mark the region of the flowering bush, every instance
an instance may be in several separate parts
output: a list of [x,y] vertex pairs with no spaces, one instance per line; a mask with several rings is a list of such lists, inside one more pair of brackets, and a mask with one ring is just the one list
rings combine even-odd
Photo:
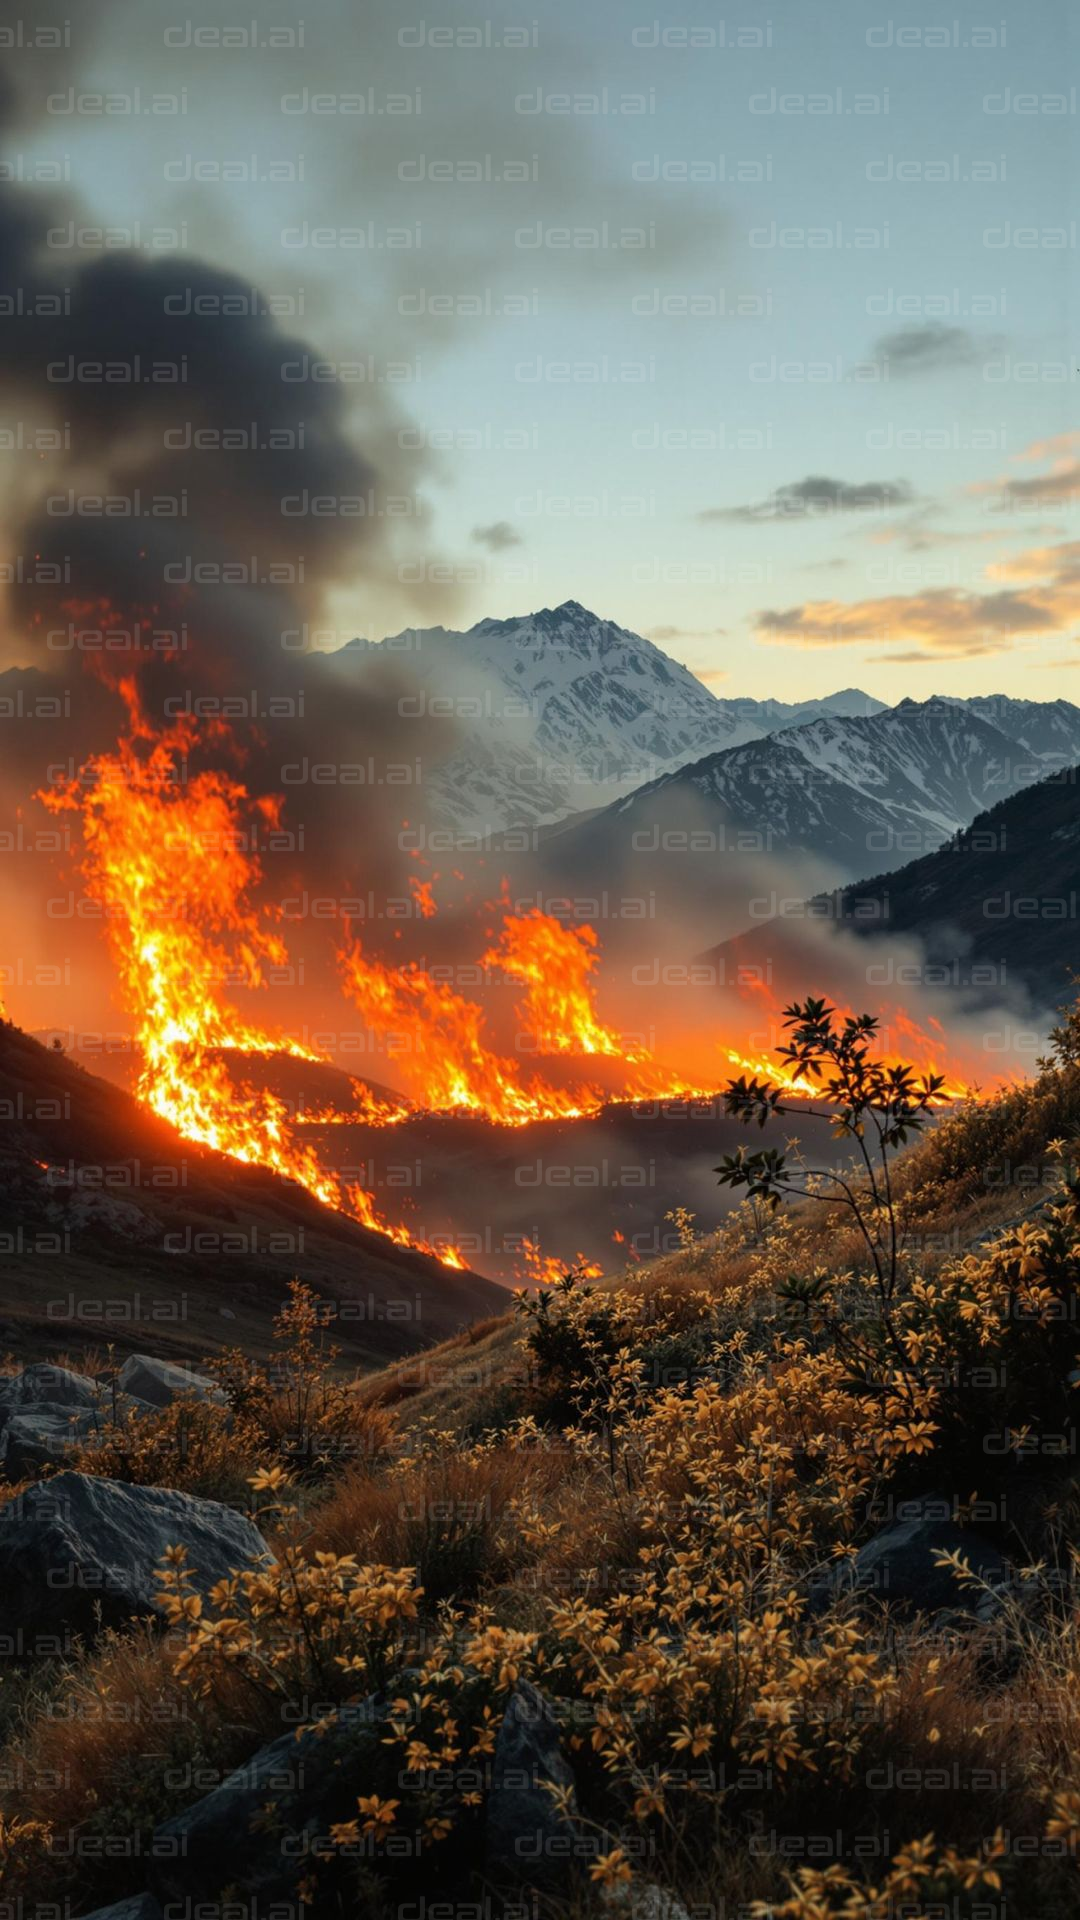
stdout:
[[[169,1637],[124,1680],[123,1635],[76,1661],[75,1698],[170,1687],[192,1708],[173,1749],[233,1755],[238,1728],[252,1750],[306,1705],[326,1733],[344,1703],[370,1702],[370,1740],[330,1819],[326,1857],[312,1864],[303,1890],[313,1912],[400,1912],[403,1885],[465,1901],[478,1891],[493,1752],[510,1693],[524,1679],[542,1687],[575,1768],[575,1831],[589,1840],[567,1912],[665,1911],[655,1880],[688,1906],[777,1920],[977,1920],[1065,1919],[1075,1911],[1080,1822],[1080,1478],[1072,1449],[1080,1368],[1080,1198],[1068,1111],[1076,1096],[1072,1027],[1032,1089],[953,1114],[901,1159],[902,1136],[929,1118],[934,1084],[869,1062],[865,1021],[837,1025],[823,1003],[806,1003],[787,1058],[840,1104],[860,1163],[848,1205],[823,1206],[829,1179],[790,1157],[734,1159],[732,1184],[750,1197],[714,1237],[679,1216],[680,1246],[655,1267],[595,1285],[577,1273],[518,1301],[516,1327],[477,1337],[469,1352],[486,1360],[496,1339],[508,1398],[496,1421],[467,1393],[432,1390],[393,1419],[336,1372],[325,1309],[299,1285],[279,1319],[276,1359],[265,1369],[234,1353],[220,1364],[227,1409],[182,1408],[117,1438],[113,1467],[130,1477],[243,1469],[275,1542],[275,1563],[236,1573],[202,1597],[179,1549],[161,1570]],[[899,1495],[943,1487],[986,1503],[997,1544],[1023,1569],[988,1627],[946,1616],[897,1617],[816,1577],[858,1550]],[[1036,1207],[963,1250],[924,1261],[910,1232],[941,1202],[933,1169],[969,1167],[990,1141],[1032,1136],[1045,1174]],[[92,1739],[41,1716],[15,1749],[42,1770],[73,1762],[68,1833],[98,1833],[114,1792],[129,1807],[160,1737],[150,1725]],[[12,1796],[10,1845],[24,1879],[70,1891],[72,1868],[50,1854],[48,1794],[26,1787]],[[783,1106],[762,1082],[736,1084],[735,1108],[754,1115]],[[806,1204],[772,1207],[797,1185]],[[820,1855],[797,1848],[821,1830]]]
[[336,1367],[340,1351],[327,1337],[333,1311],[304,1283],[294,1279],[289,1286],[289,1299],[274,1321],[275,1355],[269,1367],[260,1366],[240,1350],[230,1350],[212,1364],[233,1413],[259,1436],[260,1449],[270,1453],[292,1471],[315,1479],[352,1462],[374,1467],[387,1458],[394,1431],[393,1414],[358,1398],[354,1384],[341,1376]]
[[76,1470],[141,1485],[165,1486],[232,1504],[246,1504],[249,1467],[269,1458],[264,1431],[251,1417],[238,1416],[213,1403],[183,1397],[162,1410],[149,1413],[119,1411],[77,1451],[72,1462]]

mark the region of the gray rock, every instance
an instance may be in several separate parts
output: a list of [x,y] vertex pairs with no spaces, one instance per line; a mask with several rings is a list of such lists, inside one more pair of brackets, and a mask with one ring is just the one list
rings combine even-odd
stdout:
[[10,1414],[0,1436],[0,1455],[7,1478],[14,1481],[27,1478],[47,1466],[64,1463],[94,1429],[95,1417],[91,1410],[43,1402],[25,1411]]
[[106,1442],[117,1433],[117,1423],[158,1413],[159,1409],[126,1395],[107,1395],[99,1389],[95,1407],[41,1401],[27,1404],[22,1410],[6,1411],[0,1425],[0,1466],[7,1481],[19,1481],[35,1476],[45,1467],[70,1465],[77,1450]]
[[895,1520],[878,1531],[851,1560],[835,1563],[813,1581],[809,1596],[811,1611],[817,1611],[842,1594],[853,1593],[906,1609],[928,1613],[955,1612],[974,1614],[981,1611],[982,1589],[961,1582],[949,1568],[937,1565],[936,1556],[943,1552],[960,1553],[974,1575],[996,1587],[1005,1585],[1010,1574],[1006,1560],[991,1541],[948,1518],[941,1518],[942,1502],[930,1499],[902,1504]]
[[681,1900],[657,1882],[645,1881],[635,1878],[631,1885],[619,1884],[602,1888],[600,1892],[600,1904],[629,1920],[690,1920],[690,1916]]
[[161,1222],[132,1202],[120,1200],[113,1196],[71,1188],[57,1191],[55,1199],[46,1207],[48,1217],[74,1234],[94,1228],[127,1241],[148,1244],[160,1239]]
[[[6,1404],[0,1399],[0,1464],[8,1481],[24,1480],[48,1466],[68,1464],[75,1450],[115,1431],[117,1421],[159,1413],[159,1408],[125,1393],[118,1392],[61,1368],[44,1367],[28,1369],[12,1382],[12,1396]],[[54,1385],[60,1397],[55,1401],[41,1396],[44,1390]]]
[[224,1405],[226,1397],[210,1378],[183,1366],[145,1354],[133,1354],[125,1363],[118,1377],[118,1385],[122,1391],[159,1409],[169,1407],[176,1399],[187,1396]]
[[107,1625],[156,1611],[158,1588],[154,1573],[169,1545],[185,1545],[196,1589],[203,1593],[233,1570],[271,1557],[264,1539],[250,1520],[221,1504],[169,1489],[132,1485],[68,1471],[31,1486],[0,1507],[0,1619],[6,1630],[67,1624],[80,1633],[94,1630],[96,1608]]
[[327,1841],[330,1824],[355,1815],[357,1795],[371,1790],[375,1766],[381,1754],[380,1734],[388,1705],[386,1697],[376,1696],[340,1710],[326,1731],[290,1731],[262,1749],[203,1798],[155,1830],[151,1876],[154,1890],[163,1901],[213,1900],[231,1885],[266,1899],[289,1899],[308,1861],[304,1853],[314,1840]]
[[546,1699],[532,1683],[524,1680],[519,1681],[506,1707],[495,1746],[486,1813],[486,1865],[494,1879],[511,1879],[549,1889],[566,1881],[583,1848],[576,1822],[558,1810],[549,1787],[574,1789],[574,1776],[562,1750],[558,1724]]
[[45,1363],[37,1363],[22,1370],[19,1374],[0,1379],[0,1428],[16,1413],[44,1404],[50,1407],[90,1408],[97,1404],[98,1390],[93,1380],[63,1367]]
[[150,1893],[134,1895],[107,1907],[96,1909],[92,1914],[85,1916],[85,1920],[163,1920],[162,1911],[157,1899]]

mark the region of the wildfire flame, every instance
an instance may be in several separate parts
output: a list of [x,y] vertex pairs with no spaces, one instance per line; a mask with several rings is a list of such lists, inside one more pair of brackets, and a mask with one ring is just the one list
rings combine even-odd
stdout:
[[604,1097],[596,1088],[559,1089],[535,1079],[525,1086],[517,1062],[496,1053],[487,1043],[483,1010],[412,963],[389,966],[364,951],[358,938],[340,955],[344,988],[371,1029],[388,1038],[398,1065],[416,1100],[428,1109],[481,1115],[498,1125],[519,1126],[540,1119],[581,1117],[597,1110]]
[[569,1261],[543,1253],[538,1243],[523,1237],[521,1248],[521,1276],[535,1287],[549,1286],[559,1281],[570,1271],[583,1280],[602,1278],[603,1268],[579,1252]]
[[498,944],[483,956],[482,965],[500,969],[527,985],[527,994],[516,1010],[520,1021],[527,1027],[534,1050],[541,1054],[603,1055],[631,1062],[641,1057],[630,1051],[620,1036],[598,1021],[593,1002],[593,988],[590,976],[598,966],[598,938],[592,926],[566,927],[553,916],[534,908],[525,915],[507,915]]
[[[886,1066],[903,1063],[914,1067],[922,1076],[945,1071],[945,1083],[933,1104],[946,1105],[969,1096],[973,1086],[945,1064],[947,1043],[943,1028],[935,1018],[928,1019],[929,1033],[901,1007],[879,1008],[880,1027],[872,1051]],[[743,983],[746,991],[753,994],[768,1025],[767,1048],[758,1054],[745,1054],[726,1047],[722,1050],[732,1066],[745,1074],[776,1083],[792,1094],[821,1098],[821,1084],[784,1070],[782,1063],[768,1049],[781,1045],[786,1038],[782,1005],[765,982],[751,978]],[[841,1020],[853,1016],[853,1010],[840,1003],[836,1010]],[[902,1044],[900,1050],[894,1045],[898,1039]]]
[[499,941],[483,955],[481,964],[523,983],[527,991],[514,1010],[535,1055],[610,1059],[629,1070],[617,1095],[587,1082],[564,1087],[535,1074],[526,1081],[518,1061],[496,1051],[487,1039],[484,1010],[412,962],[387,964],[365,951],[359,938],[339,954],[344,988],[371,1030],[384,1038],[417,1104],[432,1111],[476,1114],[497,1125],[513,1127],[544,1120],[594,1118],[610,1100],[708,1097],[717,1087],[693,1086],[598,1020],[593,975],[598,963],[598,939],[592,927],[567,928],[553,916],[533,909],[522,915],[506,914]]
[[[101,905],[125,1005],[133,1017],[141,1064],[136,1095],[184,1137],[244,1163],[262,1165],[302,1185],[317,1199],[404,1245],[416,1245],[405,1228],[381,1220],[369,1193],[324,1168],[311,1148],[291,1140],[289,1107],[277,1095],[235,1077],[223,1056],[287,1054],[312,1061],[326,1058],[285,1035],[250,1023],[223,995],[230,980],[252,990],[266,985],[266,969],[287,959],[285,944],[248,900],[261,875],[257,859],[242,850],[236,822],[245,804],[276,824],[280,802],[272,798],[250,801],[243,784],[218,769],[183,778],[183,762],[195,743],[193,722],[185,716],[159,735],[146,724],[133,682],[122,683],[131,725],[114,753],[93,756],[74,779],[40,794],[49,809],[81,812],[84,847],[83,873],[91,896]],[[452,1249],[438,1252],[447,1265],[464,1264]]]
[[[189,773],[188,756],[215,743],[234,750],[226,727],[183,716],[161,731],[147,723],[134,681],[124,681],[129,727],[113,752],[93,756],[74,778],[39,795],[50,809],[81,814],[86,885],[101,908],[124,1002],[133,1019],[141,1060],[136,1095],[185,1138],[292,1179],[323,1203],[402,1244],[433,1252],[448,1266],[464,1265],[454,1248],[434,1248],[379,1215],[370,1193],[324,1166],[314,1146],[294,1136],[304,1126],[396,1125],[413,1110],[406,1099],[384,1099],[354,1079],[351,1106],[290,1110],[279,1096],[243,1077],[243,1059],[279,1055],[326,1063],[327,1056],[244,1016],[227,996],[226,988],[264,989],[269,971],[289,958],[270,911],[251,904],[262,873],[238,828],[246,809],[276,827],[282,803],[277,797],[252,798],[238,778],[221,769]],[[590,1083],[564,1085],[524,1068],[490,1042],[483,1007],[434,979],[414,961],[387,965],[354,939],[339,955],[343,987],[373,1031],[386,1036],[414,1103],[427,1111],[476,1115],[499,1127],[593,1117],[611,1100],[713,1098],[728,1068],[777,1082],[796,1095],[818,1096],[816,1083],[784,1072],[768,1050],[782,1039],[782,1010],[762,981],[745,983],[770,1029],[760,1054],[716,1043],[718,1070],[710,1085],[693,1086],[602,1021],[595,1006],[600,943],[591,926],[568,927],[539,909],[515,914],[504,904],[502,926],[481,961],[524,989],[513,1008],[535,1057],[616,1061],[623,1073],[618,1093]],[[942,1033],[926,1034],[903,1011],[892,1011],[882,1037],[881,1056],[891,1059],[893,1034],[902,1036],[904,1056],[926,1071],[944,1054]],[[561,1263],[527,1246],[526,1269],[535,1282],[563,1271]],[[423,920],[438,912],[430,880],[412,879],[412,893]],[[940,1099],[960,1098],[968,1089],[952,1075]]]

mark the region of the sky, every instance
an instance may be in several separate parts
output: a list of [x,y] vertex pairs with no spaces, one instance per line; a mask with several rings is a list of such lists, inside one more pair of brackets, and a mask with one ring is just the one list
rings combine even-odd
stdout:
[[[1080,473],[1076,29],[1059,0],[1028,7],[776,3],[660,12],[608,0],[523,7],[416,0],[151,8],[118,0],[72,15],[37,0],[25,33],[57,27],[63,47],[7,43],[9,68],[32,73],[37,109],[8,128],[2,176],[32,200],[62,183],[63,213],[46,233],[52,259],[138,252],[175,263],[210,262],[274,301],[283,331],[282,408],[332,390],[345,430],[383,479],[377,503],[335,495],[282,508],[306,532],[320,513],[374,515],[381,523],[328,578],[311,639],[323,647],[416,624],[464,625],[574,599],[656,641],[721,693],[801,698],[856,684],[882,699],[987,692],[1080,699]],[[26,492],[27,456],[16,448],[3,462],[9,501]],[[23,637],[9,608],[7,650],[17,658]]]

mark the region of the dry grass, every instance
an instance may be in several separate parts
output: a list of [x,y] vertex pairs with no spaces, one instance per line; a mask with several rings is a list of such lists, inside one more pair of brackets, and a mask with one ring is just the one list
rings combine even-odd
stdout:
[[[46,1685],[24,1698],[5,1758],[7,1812],[51,1826],[55,1849],[47,1878],[51,1890],[88,1902],[145,1886],[145,1864],[133,1847],[125,1864],[125,1846],[158,1822],[209,1790],[261,1742],[281,1731],[239,1682],[223,1685],[213,1703],[200,1702],[180,1682],[174,1670],[177,1645],[152,1627],[108,1634],[92,1654],[76,1652],[49,1675]],[[35,1862],[26,1894],[41,1892],[42,1868]]]
[[392,1365],[361,1381],[357,1390],[361,1403],[394,1409],[403,1432],[416,1433],[430,1427],[445,1427],[460,1431],[470,1424],[478,1430],[484,1426],[485,1412],[508,1387],[526,1364],[520,1325],[508,1314],[482,1326],[491,1328],[473,1337],[467,1332]]
[[[626,1906],[649,1880],[676,1889],[685,1907],[729,1920],[762,1899],[803,1920],[869,1919],[861,1894],[814,1891],[816,1905],[786,1906],[789,1868],[831,1858],[883,1883],[896,1851],[932,1831],[961,1854],[959,1890],[939,1907],[952,1920],[1001,1911],[961,1879],[996,1826],[1032,1847],[1006,1877],[1009,1920],[1066,1920],[1080,1893],[1076,1864],[1047,1847],[1050,1808],[1080,1785],[1080,1618],[1047,1582],[1040,1605],[1016,1606],[991,1630],[854,1615],[848,1602],[810,1619],[801,1596],[820,1558],[858,1545],[866,1492],[891,1487],[898,1470],[949,1477],[952,1463],[884,1387],[861,1397],[840,1351],[815,1335],[793,1336],[775,1293],[789,1272],[857,1275],[862,1245],[828,1210],[807,1204],[766,1228],[741,1209],[716,1233],[564,1301],[566,1345],[544,1349],[526,1316],[500,1316],[355,1385],[331,1370],[294,1317],[281,1393],[245,1369],[248,1426],[207,1415],[202,1470],[248,1471],[265,1456],[296,1464],[273,1540],[315,1592],[348,1592],[332,1621],[347,1645],[352,1603],[375,1606],[388,1570],[415,1569],[418,1641],[431,1641],[435,1717],[475,1731],[480,1681],[496,1715],[518,1671],[534,1673],[566,1714],[587,1815],[599,1832],[640,1838],[643,1859]],[[6,1757],[8,1813],[53,1825],[66,1850],[35,1870],[34,1894],[104,1901],[143,1885],[140,1860],[91,1852],[102,1837],[142,1834],[281,1729],[280,1714],[246,1686],[241,1671],[207,1665],[210,1693],[186,1685],[168,1637],[143,1628],[107,1636],[14,1690]],[[927,1324],[907,1323],[920,1342],[961,1341],[974,1325],[1021,1363],[1009,1390],[1021,1394],[1029,1357],[1001,1290],[1065,1283],[1078,1254],[1029,1237],[1014,1257],[982,1250],[959,1287],[949,1264],[961,1247],[1031,1208],[1027,1178],[987,1184],[985,1171],[1073,1111],[1071,1082],[950,1119],[903,1163],[900,1189],[910,1215],[912,1264],[928,1284]],[[1074,1464],[1037,1463],[1010,1502],[1040,1546],[1066,1566],[1080,1523]],[[580,1363],[581,1402],[575,1416],[543,1423],[543,1351]],[[695,1356],[701,1335],[708,1366],[670,1387],[645,1366],[666,1341]],[[676,1766],[698,1740],[721,1784],[685,1793]],[[144,1429],[157,1473],[179,1472],[168,1421]],[[588,1883],[557,1906],[586,1920],[612,1909]],[[340,1693],[366,1691],[370,1670],[345,1656],[335,1677]],[[335,1445],[299,1451],[290,1437],[297,1411]],[[671,1774],[659,1812],[644,1791],[659,1774]],[[1036,1152],[1042,1194],[1057,1175]],[[451,1843],[439,1875],[461,1868]],[[327,1571],[315,1555],[347,1557]]]
[[377,1479],[354,1470],[342,1475],[326,1499],[302,1513],[299,1522],[306,1551],[355,1555],[361,1562],[375,1560],[399,1566],[414,1566],[429,1603],[451,1597],[468,1598],[523,1576],[538,1555],[529,1540],[529,1514],[548,1507],[564,1490],[572,1464],[562,1449],[527,1452],[496,1448],[471,1453],[439,1452],[407,1464],[403,1471]]

